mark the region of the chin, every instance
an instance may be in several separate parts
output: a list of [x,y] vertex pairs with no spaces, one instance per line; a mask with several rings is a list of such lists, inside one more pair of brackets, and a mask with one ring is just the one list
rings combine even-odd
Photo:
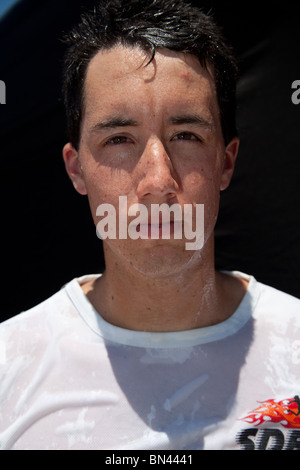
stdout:
[[191,269],[197,265],[198,266],[201,259],[201,250],[194,251],[182,250],[177,249],[169,245],[160,245],[153,248],[149,249],[144,252],[143,255],[130,260],[130,266],[144,276],[151,278],[162,278],[175,280],[174,276],[179,277],[184,276],[185,272]]
[[203,249],[194,251],[190,250],[186,250],[184,240],[137,240],[133,241],[125,240],[121,242],[116,240],[109,240],[104,243],[104,252],[106,261],[106,265],[116,266],[119,273],[123,272],[125,276],[126,271],[139,274],[152,279],[165,278],[169,278],[175,280],[175,276],[177,277],[184,276],[187,271],[198,267],[202,262],[202,257]]

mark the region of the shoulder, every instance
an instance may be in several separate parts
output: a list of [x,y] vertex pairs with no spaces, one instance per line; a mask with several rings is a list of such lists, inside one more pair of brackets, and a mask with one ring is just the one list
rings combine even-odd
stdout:
[[262,283],[253,276],[239,271],[224,271],[225,273],[238,278],[247,283],[246,291],[239,308],[250,312],[252,317],[258,317],[262,315],[265,317],[269,315],[273,318],[277,315],[281,316],[294,315],[300,319],[300,299],[266,284]]
[[282,291],[258,281],[255,277],[238,271],[235,271],[230,273],[248,282],[247,289],[243,299],[237,311],[240,315],[242,311],[246,318],[252,318],[253,326],[263,331],[287,331],[288,325],[292,335],[300,335],[300,299]]
[[77,299],[83,296],[80,286],[80,283],[96,276],[94,275],[87,275],[81,277],[75,278],[67,283],[59,290],[51,296],[40,303],[29,309],[20,313],[1,323],[0,324],[0,333],[6,330],[10,330],[16,328],[21,325],[23,329],[27,323],[29,325],[38,322],[46,323],[49,314],[52,317],[59,316],[63,318],[74,316],[78,316],[77,309],[78,305]]
[[280,312],[283,314],[294,313],[300,315],[300,299],[297,298],[289,294],[267,285],[259,282],[257,282],[258,287],[260,291],[259,302],[260,307],[266,309],[267,311]]
[[65,294],[64,289],[62,289],[40,303],[29,309],[21,312],[0,324],[0,333],[6,330],[12,330],[22,325],[22,328],[27,324],[41,320],[45,319],[48,312],[54,312],[59,309],[59,307],[66,303],[67,299]]
[[252,314],[252,316],[257,326],[268,335],[273,334],[276,336],[292,340],[298,340],[300,337],[300,299],[267,285],[258,282],[257,285],[259,292],[258,300]]
[[2,351],[2,357],[0,357],[0,365],[7,364],[16,359],[25,358],[34,351],[41,353],[47,346],[53,337],[60,331],[67,330],[72,322],[72,318],[76,318],[76,310],[73,306],[64,288],[60,290],[47,299],[26,311],[20,313],[0,324],[0,351]]

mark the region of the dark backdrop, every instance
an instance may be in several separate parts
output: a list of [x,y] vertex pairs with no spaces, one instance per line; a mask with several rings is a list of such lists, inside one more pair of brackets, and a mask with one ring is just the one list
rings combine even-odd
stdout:
[[[60,40],[63,31],[67,31],[78,18],[81,11],[93,2],[82,0],[23,0],[0,23],[0,79],[5,81],[7,93],[6,104],[0,106],[1,212],[1,265],[2,269],[0,322],[42,301],[75,276],[102,271],[104,266],[101,242],[97,239],[86,199],[76,193],[65,172],[60,151],[66,141],[64,114],[60,96],[62,58],[64,47]],[[245,2],[231,1],[224,2],[202,1],[204,11],[212,10],[236,50],[240,65],[240,77],[238,89],[238,129],[242,141],[235,174],[230,188],[222,193],[220,214],[216,229],[216,264],[218,269],[235,269],[254,274],[258,280],[300,297],[300,288],[298,278],[300,232],[298,223],[300,199],[298,182],[299,176],[299,138],[300,107],[291,102],[291,83],[300,78],[300,57],[299,8],[292,4],[272,2],[262,7],[262,2],[249,1]]]

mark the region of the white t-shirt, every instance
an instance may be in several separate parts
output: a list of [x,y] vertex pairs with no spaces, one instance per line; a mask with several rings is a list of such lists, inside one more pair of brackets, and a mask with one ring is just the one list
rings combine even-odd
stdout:
[[154,333],[131,331],[119,328],[104,321],[88,301],[79,284],[88,278],[74,279],[55,295],[39,305],[3,323],[0,327],[0,449],[87,449],[126,450],[261,449],[300,449],[300,317],[300,300],[259,283],[253,278],[240,273],[231,273],[249,279],[249,287],[239,307],[231,317],[218,325],[188,331],[169,333]]

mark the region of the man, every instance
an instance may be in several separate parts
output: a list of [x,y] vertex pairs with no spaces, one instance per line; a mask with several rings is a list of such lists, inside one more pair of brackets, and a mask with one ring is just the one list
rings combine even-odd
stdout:
[[[198,449],[299,448],[298,433],[300,419],[295,398],[299,392],[300,309],[298,300],[259,283],[251,276],[241,273],[221,273],[215,271],[213,231],[218,212],[219,193],[229,185],[239,145],[234,123],[234,98],[236,67],[230,51],[212,20],[182,1],[150,0],[145,3],[114,1],[99,4],[70,34],[64,74],[64,92],[70,137],[62,152],[66,168],[76,190],[88,197],[94,222],[103,241],[106,267],[103,275],[89,275],[72,281],[50,299],[3,324],[0,330],[1,393],[0,444],[3,449]],[[202,242],[193,249],[187,249],[191,233]],[[153,211],[158,208],[175,208],[168,212],[169,219]]]

